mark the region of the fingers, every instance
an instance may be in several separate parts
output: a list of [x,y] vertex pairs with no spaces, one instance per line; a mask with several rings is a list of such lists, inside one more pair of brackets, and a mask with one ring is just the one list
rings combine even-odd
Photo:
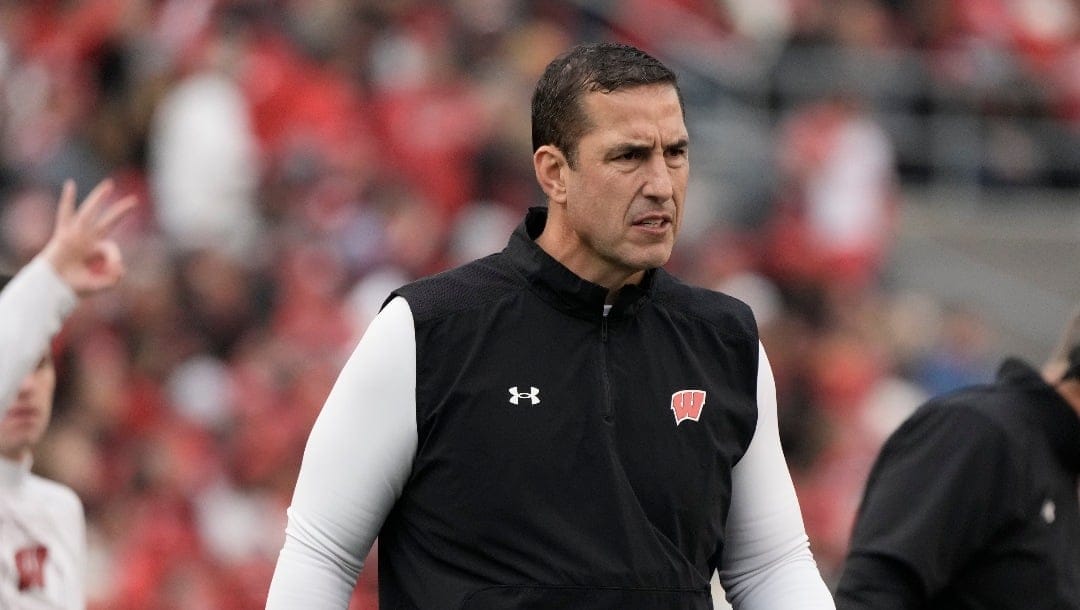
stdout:
[[75,209],[75,184],[71,179],[65,181],[58,212],[58,227],[69,226],[94,238],[102,238],[112,231],[137,203],[137,198],[133,195],[129,195],[114,203],[109,203],[114,184],[111,179],[106,178],[99,183],[87,196],[79,207]]
[[117,244],[111,240],[104,240],[97,243],[92,251],[83,258],[79,264],[66,268],[67,274],[62,276],[80,297],[85,297],[111,288],[118,284],[125,274],[125,268],[122,255]]
[[97,221],[95,228],[99,235],[105,235],[111,232],[125,215],[134,208],[137,202],[137,198],[133,195],[128,195],[110,206]]
[[125,267],[123,257],[119,247],[115,242],[107,241],[103,246],[103,252],[107,267],[110,271],[110,274],[114,282],[119,280],[125,273]]
[[76,220],[79,224],[91,222],[99,216],[108,196],[111,192],[113,188],[113,183],[111,179],[106,178],[96,185],[80,206],[77,212]]
[[137,204],[137,198],[131,194],[113,202],[111,196],[114,186],[112,179],[106,179],[98,183],[77,208],[75,182],[67,179],[63,186],[59,203],[54,232],[41,254],[77,293],[83,295],[114,284],[123,273],[122,259],[117,246],[108,239],[108,235]]
[[88,270],[95,276],[99,287],[107,287],[117,283],[123,276],[125,272],[123,257],[118,245],[111,240],[105,240],[99,244],[88,266]]
[[68,179],[64,182],[58,208],[58,212],[57,225],[64,226],[70,222],[75,210],[75,184],[73,180]]

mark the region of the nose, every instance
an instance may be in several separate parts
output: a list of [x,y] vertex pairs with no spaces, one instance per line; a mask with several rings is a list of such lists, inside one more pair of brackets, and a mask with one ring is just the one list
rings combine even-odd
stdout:
[[17,389],[17,396],[21,398],[31,394],[34,388],[34,377],[35,371],[31,371],[22,378]]
[[671,174],[672,170],[667,164],[663,155],[653,155],[645,166],[645,181],[641,191],[643,195],[656,203],[663,203],[669,201],[673,196],[673,186],[674,182]]

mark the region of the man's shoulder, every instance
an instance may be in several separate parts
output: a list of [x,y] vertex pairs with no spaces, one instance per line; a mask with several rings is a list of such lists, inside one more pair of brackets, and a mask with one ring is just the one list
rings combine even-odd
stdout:
[[724,329],[727,334],[735,334],[756,340],[758,335],[755,317],[750,307],[742,301],[732,296],[702,287],[689,284],[662,269],[658,269],[656,273],[653,299],[661,307]]
[[986,383],[961,388],[932,397],[911,416],[907,429],[944,427],[963,432],[956,439],[972,443],[1001,442],[1015,442],[1023,427],[1016,425],[1020,419],[1023,397],[1017,395],[1016,391],[997,383]]
[[73,489],[64,484],[32,473],[28,478],[27,483],[35,497],[40,502],[43,509],[50,512],[76,513],[81,517],[83,510],[83,506],[81,500]]
[[501,254],[494,254],[445,271],[418,279],[393,291],[390,298],[397,296],[405,298],[416,321],[437,318],[447,314],[479,307],[521,287],[521,279],[506,262]]

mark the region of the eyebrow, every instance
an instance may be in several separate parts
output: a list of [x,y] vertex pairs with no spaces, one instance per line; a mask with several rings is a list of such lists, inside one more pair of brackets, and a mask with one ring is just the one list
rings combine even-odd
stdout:
[[[631,152],[646,153],[652,150],[652,146],[646,144],[626,143],[622,143],[615,146],[611,150],[611,155],[617,157]],[[688,139],[684,137],[669,145],[663,148],[665,152],[684,149],[688,148],[689,144]]]
[[684,149],[688,148],[689,144],[689,139],[684,137],[669,145],[665,147],[665,151],[670,151],[675,150]]
[[634,154],[640,156],[647,155],[651,149],[651,147],[641,145],[625,144],[621,144],[612,148],[608,156],[612,159],[618,159],[629,154]]

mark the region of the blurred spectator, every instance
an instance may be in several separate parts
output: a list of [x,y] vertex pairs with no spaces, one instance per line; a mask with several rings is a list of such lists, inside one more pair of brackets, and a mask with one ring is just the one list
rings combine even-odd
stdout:
[[944,308],[934,344],[914,364],[913,379],[932,395],[942,394],[958,388],[992,381],[995,373],[995,356],[990,349],[994,344],[991,330],[979,312],[960,304]]
[[257,150],[250,122],[248,106],[235,79],[243,56],[243,38],[226,23],[195,52],[198,56],[193,69],[165,95],[157,109],[154,126],[150,136],[151,158],[150,177],[154,190],[157,218],[162,230],[178,254],[214,247],[240,261],[250,258],[259,233],[260,221],[255,200],[259,177]]
[[0,335],[6,351],[0,363],[0,498],[0,530],[5,531],[0,546],[0,572],[6,575],[0,587],[0,604],[6,607],[48,606],[62,608],[81,608],[85,606],[87,548],[86,525],[82,501],[71,487],[30,472],[36,453],[52,418],[57,376],[50,343],[80,298],[114,287],[124,273],[123,259],[117,244],[108,236],[136,201],[131,197],[107,204],[112,184],[105,181],[93,189],[77,210],[75,184],[69,181],[64,184],[51,235],[41,252],[14,276],[0,276]]
[[2,223],[5,248],[8,258],[21,265],[28,263],[33,256],[43,248],[50,235],[54,216],[54,204],[46,188],[34,185],[28,185],[15,192],[3,210]]
[[894,214],[898,202],[897,179],[892,146],[888,137],[862,104],[850,97],[838,96],[822,102],[798,109],[781,128],[777,144],[777,152],[784,185],[767,233],[766,258],[769,271],[782,284],[821,291],[862,289],[877,281],[894,232]]

